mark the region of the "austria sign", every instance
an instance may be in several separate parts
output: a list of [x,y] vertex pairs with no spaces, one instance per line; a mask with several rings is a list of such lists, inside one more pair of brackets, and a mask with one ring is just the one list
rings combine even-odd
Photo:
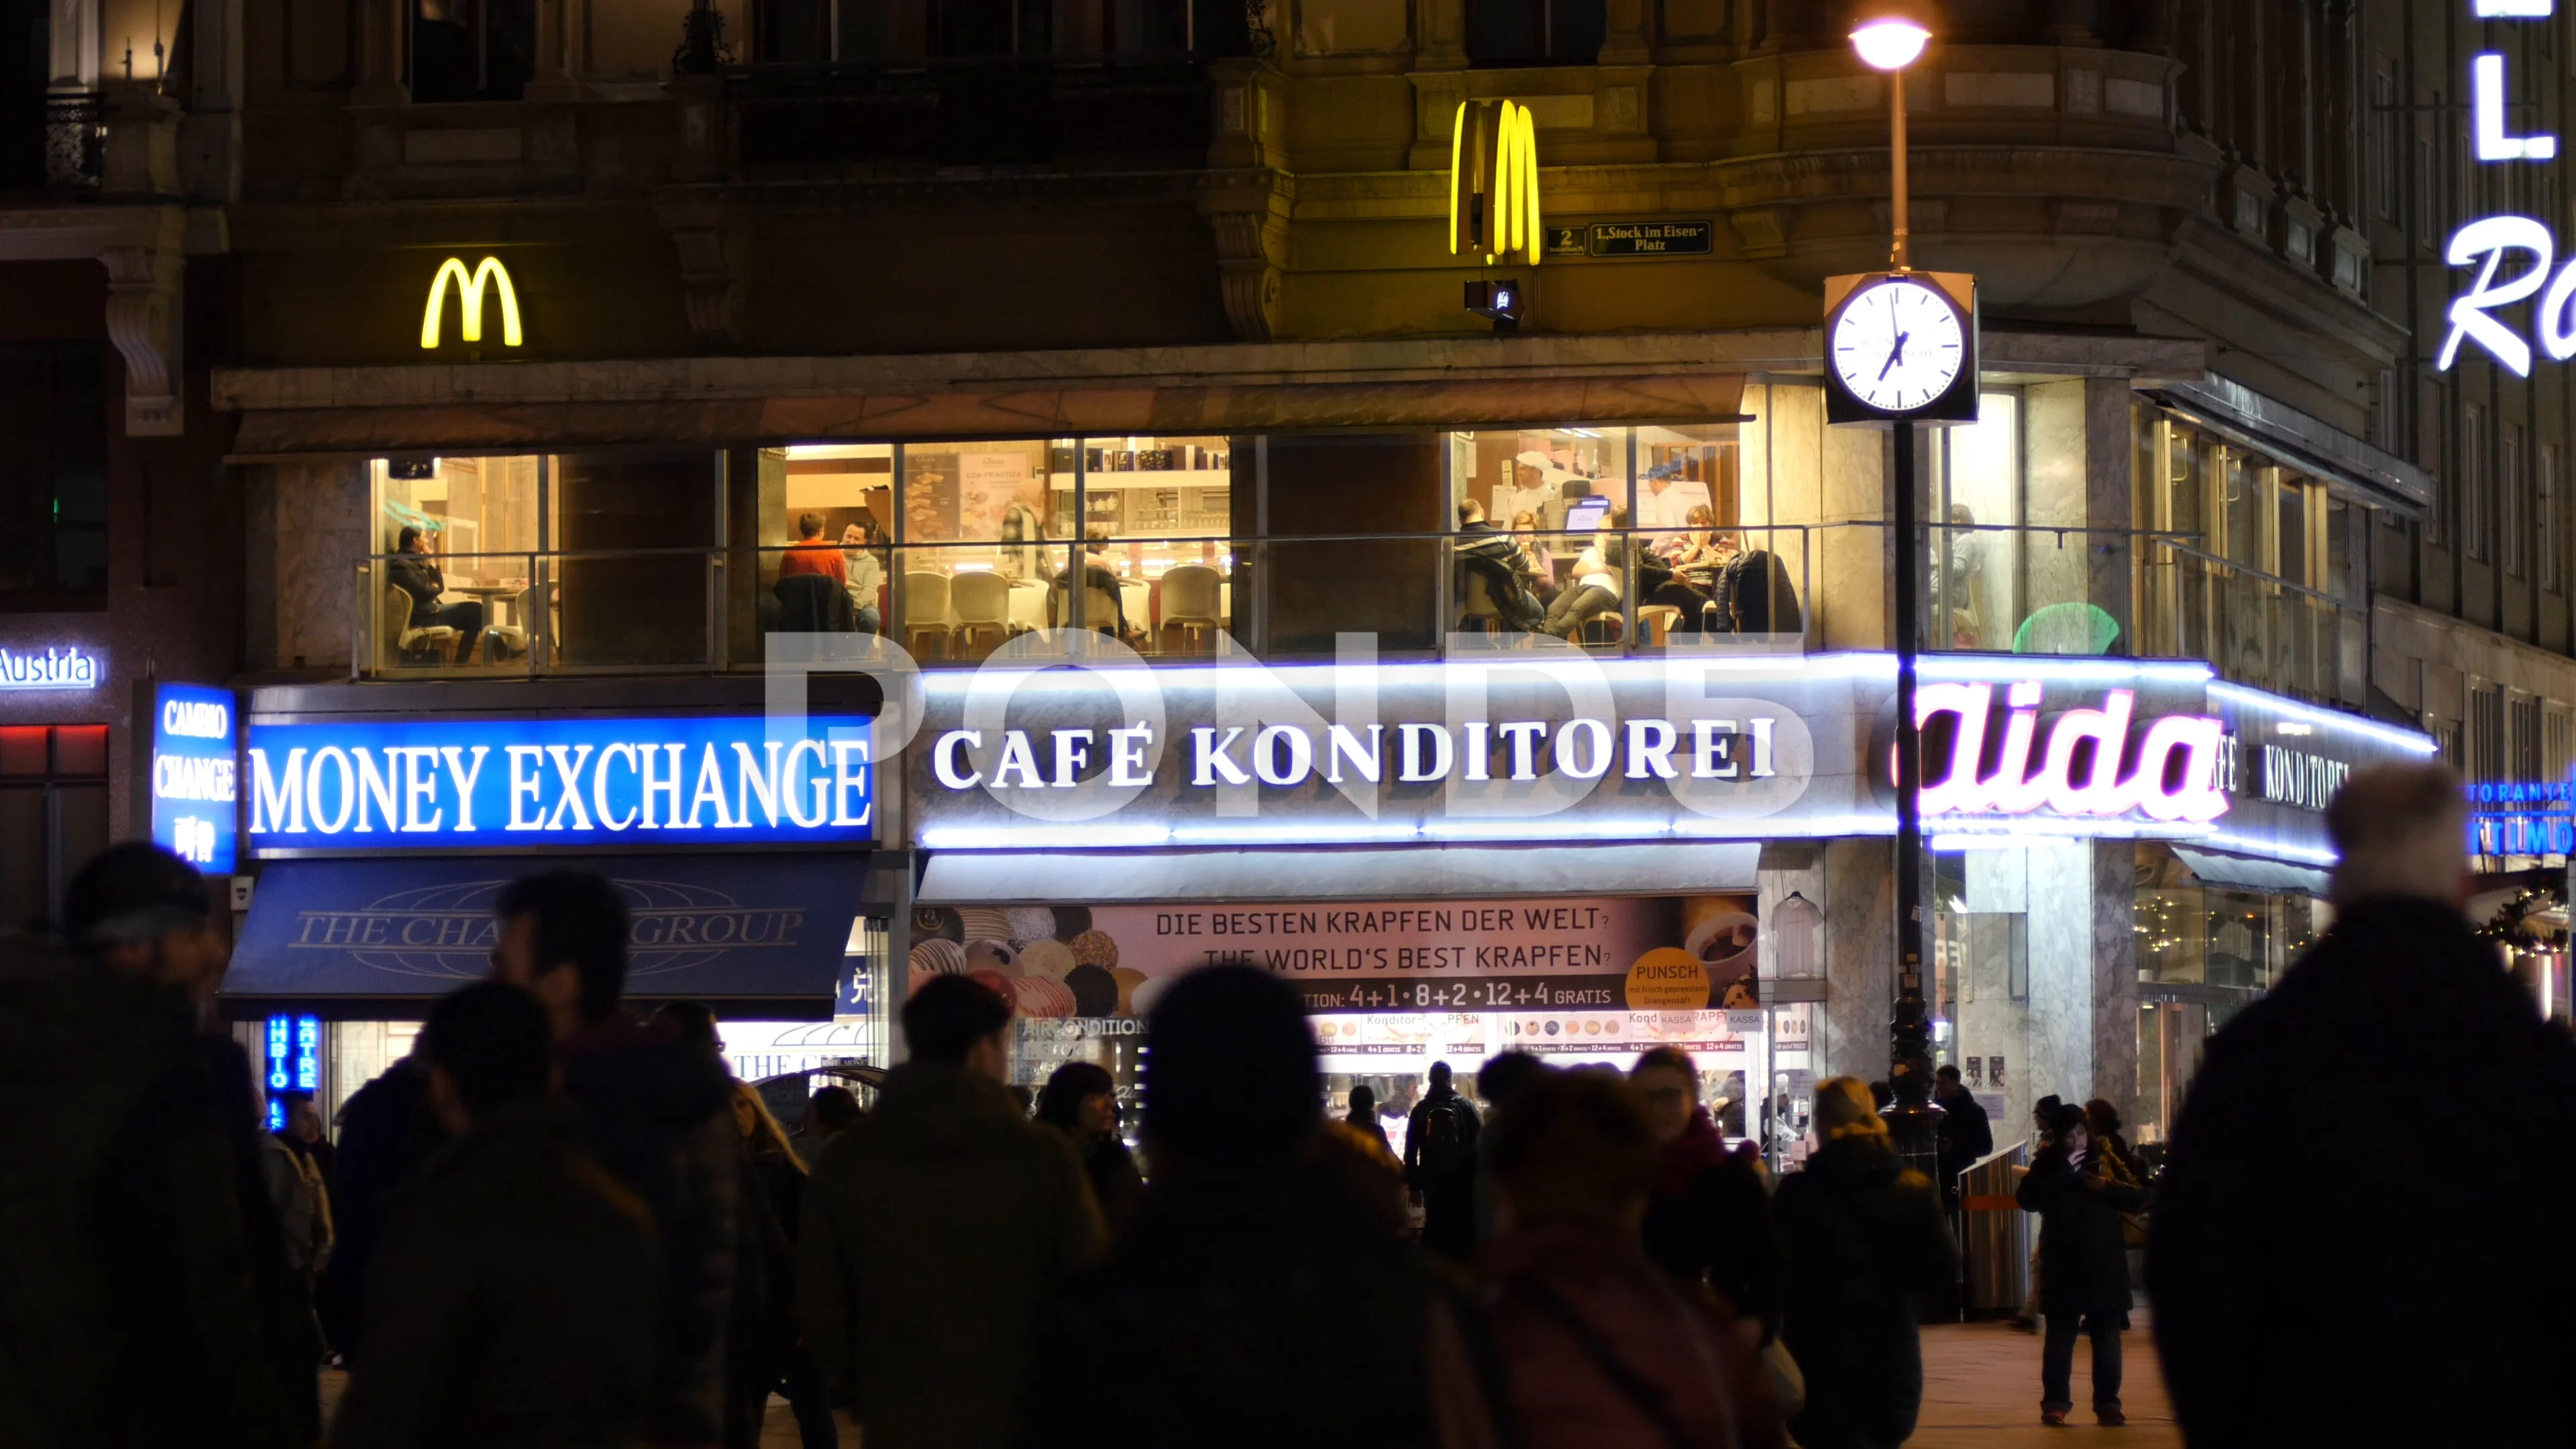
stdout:
[[242,785],[249,797],[251,849],[260,854],[358,853],[606,845],[627,847],[862,842],[873,837],[875,772],[869,719],[817,716],[777,723],[751,717],[504,720],[417,719],[316,723],[250,723]]

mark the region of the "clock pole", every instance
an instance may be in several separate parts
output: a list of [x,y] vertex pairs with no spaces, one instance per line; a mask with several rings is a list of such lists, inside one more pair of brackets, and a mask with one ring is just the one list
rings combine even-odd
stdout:
[[[1893,565],[1895,656],[1896,836],[1893,849],[1896,995],[1891,1023],[1891,1105],[1884,1110],[1902,1165],[1938,1180],[1937,1129],[1943,1111],[1931,1102],[1930,1028],[1923,984],[1922,841],[1920,810],[1920,741],[1915,709],[1916,675],[1921,629],[1920,581],[1923,565],[1913,416],[1891,419]],[[1917,18],[1917,0],[1872,0],[1863,6],[1851,39],[1862,62],[1890,77],[1892,268],[1899,273],[1911,272],[1907,122],[1903,72],[1921,53],[1931,33]],[[1968,387],[1974,396],[1973,314],[1963,329]]]

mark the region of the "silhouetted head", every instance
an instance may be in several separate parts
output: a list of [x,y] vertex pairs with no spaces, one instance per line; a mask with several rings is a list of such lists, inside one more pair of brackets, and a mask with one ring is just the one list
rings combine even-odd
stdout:
[[1158,1162],[1219,1166],[1257,1166],[1285,1161],[1321,1126],[1321,1087],[1315,1041],[1298,992],[1268,972],[1249,967],[1221,966],[1191,971],[1167,990],[1151,1015],[1145,1063],[1145,1133]]

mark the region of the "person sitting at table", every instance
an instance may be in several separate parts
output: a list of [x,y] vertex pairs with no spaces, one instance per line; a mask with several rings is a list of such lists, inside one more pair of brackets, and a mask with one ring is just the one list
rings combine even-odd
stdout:
[[1620,602],[1620,585],[1612,565],[1605,562],[1603,546],[1596,544],[1581,551],[1572,567],[1572,578],[1549,607],[1541,626],[1543,632],[1572,639],[1581,626],[1594,617],[1617,610]]
[[468,662],[483,632],[486,618],[484,602],[470,599],[444,605],[439,601],[446,588],[441,570],[431,560],[422,528],[406,525],[398,531],[397,556],[389,565],[388,581],[414,599],[410,623],[414,628],[445,627],[455,629],[459,637],[454,659],[457,663]]
[[1543,606],[1552,603],[1561,589],[1554,579],[1554,560],[1549,556],[1543,540],[1538,536],[1539,518],[1536,510],[1524,509],[1513,516],[1510,532],[1516,537],[1529,574],[1527,585]]
[[[1106,531],[1095,527],[1086,530],[1082,576],[1084,590],[1105,595],[1114,608],[1117,637],[1123,640],[1132,637],[1124,613],[1123,594],[1118,576],[1102,563],[1108,552],[1108,537]],[[1070,593],[1070,570],[1055,579],[1055,589]],[[1060,602],[1057,607],[1057,617],[1060,623],[1070,625],[1070,610]],[[1089,620],[1087,626],[1096,630],[1099,620]]]
[[862,508],[856,521],[845,526],[841,541],[841,556],[845,567],[846,589],[852,604],[858,631],[873,634],[881,632],[880,592],[885,575],[881,554],[882,542],[873,513]]
[[801,514],[798,520],[799,539],[781,555],[778,573],[780,579],[810,574],[827,576],[844,589],[848,583],[848,573],[841,548],[822,539],[825,521],[822,514],[811,510]]
[[1470,497],[1458,503],[1459,532],[1452,550],[1458,571],[1457,593],[1463,609],[1469,577],[1482,578],[1488,598],[1505,628],[1525,632],[1543,615],[1543,607],[1530,587],[1533,581],[1522,546],[1511,537],[1488,524],[1481,503]]

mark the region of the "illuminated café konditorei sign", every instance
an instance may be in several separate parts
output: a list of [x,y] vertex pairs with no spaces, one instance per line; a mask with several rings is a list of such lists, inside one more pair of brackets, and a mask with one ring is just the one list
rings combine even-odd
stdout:
[[478,720],[425,718],[249,722],[242,787],[248,794],[250,848],[261,855],[614,845],[624,847],[858,843],[874,838],[876,784],[870,719],[820,715],[775,721],[753,716]]
[[[1891,833],[1894,660],[1881,654],[1781,658],[1567,659],[1384,665],[1227,665],[1169,669],[995,667],[925,675],[925,719],[905,762],[913,839],[929,850],[1687,839],[1754,840]],[[2321,816],[2229,789],[2231,764],[2287,727],[2302,748],[2343,766],[2428,751],[2421,737],[2214,682],[2198,663],[1947,658],[1927,661],[1916,709],[1926,728],[1925,813],[1937,847],[2047,838],[2187,838],[2309,859],[2324,848]]]
[[[2564,362],[2576,356],[2576,259],[2553,272],[2558,259],[2555,233],[2546,221],[2518,214],[2468,219],[2452,233],[2444,254],[2450,266],[2477,269],[2469,288],[2449,303],[2447,331],[2436,358],[2437,371],[2453,368],[2464,342],[2475,342],[2517,376],[2528,376],[2533,362],[2531,341],[2513,323],[2491,314],[2538,297],[2530,319],[2530,331],[2550,359]],[[2475,160],[2484,165],[2545,164],[2558,158],[2558,137],[2540,132],[2515,133],[2509,120],[2511,79],[2507,55],[2489,51],[2471,57],[2466,78]],[[2550,22],[2555,0],[2469,0],[2472,17],[2482,20]],[[2528,267],[2502,275],[2516,253],[2527,254]]]

